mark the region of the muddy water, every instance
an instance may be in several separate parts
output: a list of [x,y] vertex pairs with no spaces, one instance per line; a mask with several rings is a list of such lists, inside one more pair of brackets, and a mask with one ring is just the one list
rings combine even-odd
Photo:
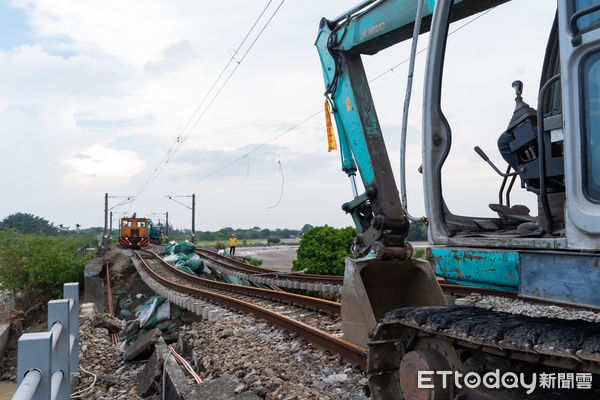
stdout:
[[240,247],[236,248],[236,256],[249,256],[263,260],[263,264],[261,266],[281,271],[290,271],[292,266],[292,261],[296,259],[296,252],[299,246],[295,245],[289,245],[285,246],[275,246],[253,247]]
[[16,389],[16,386],[14,382],[6,381],[0,381],[0,400],[10,400],[12,397]]

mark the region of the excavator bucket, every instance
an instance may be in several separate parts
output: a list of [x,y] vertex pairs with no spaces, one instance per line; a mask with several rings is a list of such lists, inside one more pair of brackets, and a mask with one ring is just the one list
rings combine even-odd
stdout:
[[371,259],[356,259],[346,258],[341,308],[342,316],[342,326],[344,338],[356,344],[366,347],[368,340],[368,336],[377,323],[387,312],[401,307],[446,305],[446,301],[444,296],[431,267],[426,261],[414,259],[406,261]]

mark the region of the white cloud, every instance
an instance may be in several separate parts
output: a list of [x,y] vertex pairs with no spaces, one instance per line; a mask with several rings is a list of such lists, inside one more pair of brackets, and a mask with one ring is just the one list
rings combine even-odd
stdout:
[[71,168],[73,171],[68,174],[68,178],[80,183],[97,185],[129,183],[132,177],[139,171],[143,169],[145,163],[137,152],[126,150],[115,150],[96,145],[73,155],[69,158],[63,160],[62,164]]
[[[32,211],[63,224],[101,225],[103,193],[135,194],[182,129],[264,5],[260,2],[123,1],[17,0],[12,3],[26,10],[36,43],[0,53],[0,117],[3,132],[2,167],[12,173],[4,182],[6,195],[0,202],[3,212]],[[343,225],[352,223],[339,206],[350,199],[349,182],[339,168],[339,153],[326,153],[326,141],[322,114],[250,156],[250,177],[245,159],[207,181],[192,185],[201,177],[277,135],[323,107],[322,73],[314,43],[320,18],[336,16],[353,4],[339,0],[330,2],[286,3],[176,156],[147,191],[132,206],[140,213],[168,209],[176,226],[188,219],[187,211],[162,196],[182,187],[199,194],[199,226],[201,230],[230,226],[300,227],[305,223]],[[447,73],[455,76],[445,89],[460,94],[449,98],[446,110],[456,132],[454,158],[445,169],[460,188],[459,177],[485,184],[481,197],[465,196],[456,188],[445,189],[453,204],[484,210],[496,195],[496,178],[471,154],[474,143],[482,146],[494,160],[499,160],[494,143],[512,113],[511,81],[525,74],[526,99],[533,99],[541,55],[527,50],[536,46],[542,50],[553,12],[544,1],[521,0],[498,8],[460,32],[475,39],[473,47],[458,48],[457,58],[472,69],[448,66]],[[398,167],[398,143],[406,70],[403,66],[372,84],[372,90],[395,172]],[[410,203],[416,214],[422,213],[421,176],[414,172],[420,164],[421,73],[416,75],[411,113],[408,162]],[[407,43],[364,59],[369,77],[379,74],[407,57]],[[523,43],[523,50],[513,49],[509,56],[494,53],[499,44],[476,40],[487,27],[506,44]],[[286,179],[282,202],[276,209],[265,209],[278,199],[281,179],[275,162],[280,158]],[[497,16],[511,21],[509,28],[491,24]],[[417,60],[417,71],[424,69],[424,55]],[[460,43],[458,34],[448,43]],[[522,34],[533,41],[518,41]]]

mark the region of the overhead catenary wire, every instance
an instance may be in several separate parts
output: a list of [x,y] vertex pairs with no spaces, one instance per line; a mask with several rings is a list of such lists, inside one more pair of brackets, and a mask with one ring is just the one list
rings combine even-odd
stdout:
[[277,207],[281,202],[283,196],[285,180],[281,162],[282,161],[278,160],[279,171],[281,176],[281,186],[280,195],[278,200],[274,205],[266,207],[268,208],[266,209],[271,209]]
[[[293,131],[322,113],[322,109],[320,109],[304,119],[265,141],[251,150],[232,160],[203,176],[199,179],[177,190],[184,190],[196,185],[205,180],[215,175],[242,160],[251,154],[263,148],[272,142],[288,133]],[[369,83],[373,83],[389,73],[395,73],[395,69],[409,61],[411,57],[408,57],[397,64],[386,70],[368,81]],[[477,20],[493,10],[495,7],[483,12],[447,34],[449,36],[459,31]],[[427,46],[416,52],[415,56],[420,54],[426,51],[428,48]]]
[[[158,176],[162,170],[175,155],[183,143],[191,134],[199,122],[209,109],[230,79],[254,46],[283,4],[285,0],[281,1],[240,59],[236,60],[236,64],[234,68],[230,73],[201,113],[197,117],[196,116],[214,89],[225,73],[227,69],[265,13],[273,0],[269,0],[240,44],[234,52],[227,63],[213,83],[199,105],[176,138],[163,158],[147,179],[138,192],[137,195],[141,194]],[[189,128],[187,134],[184,135],[185,130],[194,119],[196,119]]]
[[152,173],[143,185],[138,194],[142,192],[154,179],[159,174],[160,170],[169,160],[170,155],[174,152],[175,145],[180,142],[180,138],[203,105],[233,60],[262,17],[273,0],[269,0],[241,42],[231,56],[199,104],[194,111],[192,115],[178,134],[166,153]]

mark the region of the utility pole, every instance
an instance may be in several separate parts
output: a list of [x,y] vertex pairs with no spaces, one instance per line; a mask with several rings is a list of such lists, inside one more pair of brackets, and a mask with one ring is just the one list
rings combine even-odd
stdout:
[[195,244],[195,194],[192,194],[192,229],[191,233],[192,243]]
[[[119,206],[131,201],[135,201],[135,196],[111,196],[107,193],[105,193],[104,200],[104,227],[101,244],[101,252],[103,255],[107,247],[108,237],[108,231],[109,225],[108,221],[109,215],[109,211]],[[123,198],[125,199],[109,209],[108,204],[109,198]],[[110,212],[111,219],[110,223],[111,235],[112,239],[112,212]]]
[[168,240],[169,234],[169,225],[168,214],[168,210],[166,213],[166,220],[165,235],[165,239],[168,244],[169,238]]
[[[177,196],[173,195],[165,195],[164,197],[174,201],[179,204],[191,210],[192,214],[191,242],[195,244],[195,194],[191,194],[193,195],[181,195]],[[191,207],[186,204],[179,201],[174,198],[192,198],[192,205]]]
[[113,227],[113,213],[114,212],[110,211],[110,220],[109,237],[109,243],[112,243]]
[[105,193],[104,210],[104,227],[102,239],[102,246],[101,253],[104,254],[106,246],[107,227],[108,225],[108,193]]

